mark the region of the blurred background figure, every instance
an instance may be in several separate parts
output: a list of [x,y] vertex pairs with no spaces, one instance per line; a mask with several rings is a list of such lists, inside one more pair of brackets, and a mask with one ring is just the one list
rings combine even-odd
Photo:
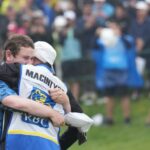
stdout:
[[[105,124],[109,125],[113,125],[114,123],[114,117],[113,115],[115,102],[115,98],[120,97],[121,99],[121,104],[123,112],[124,122],[126,124],[130,124],[131,120],[131,116],[130,111],[131,113],[130,104],[129,89],[138,86],[142,86],[142,80],[138,73],[136,69],[135,60],[135,46],[132,38],[129,36],[123,34],[120,24],[116,23],[116,19],[112,21],[107,24],[107,28],[103,28],[99,30],[99,36],[96,42],[94,53],[94,58],[96,62],[96,82],[97,86],[100,90],[104,92],[104,94],[106,101],[106,117],[104,121]],[[133,80],[131,81],[132,78],[135,78],[133,82]]]
[[128,15],[128,17],[132,19],[135,18],[135,12],[136,14],[135,7],[135,6],[137,2],[137,0],[120,0],[121,4],[126,8],[126,11]]
[[41,0],[43,1],[39,0],[36,0],[36,3],[39,9],[43,12],[43,17],[44,15],[45,21],[47,26],[51,27],[55,17],[55,12],[52,6],[50,5],[52,1],[50,0]]
[[[94,77],[95,65],[91,57],[91,54],[94,41],[94,37],[97,26],[96,21],[96,19],[92,12],[92,8],[91,3],[87,2],[85,2],[83,6],[82,12],[81,10],[82,15],[78,18],[76,26],[76,33],[81,43],[82,60],[82,64],[80,66],[82,65],[81,69],[84,71],[80,72],[80,75],[84,76],[84,80],[82,83],[82,91],[80,99],[84,104],[88,105],[93,104],[96,98],[95,87],[94,83],[92,78]],[[86,68],[85,70],[85,66],[89,66]]]
[[30,28],[29,35],[32,39],[35,43],[35,41],[39,41],[43,40],[49,43],[50,43],[52,38],[51,37],[51,31],[48,27],[47,29],[45,18],[46,19],[42,11],[41,10],[37,10],[33,12],[32,17],[31,24]]
[[146,74],[147,78],[146,86],[149,90],[150,84],[149,86],[150,76],[150,70],[149,72],[150,63],[149,59],[150,55],[150,27],[149,29],[150,23],[150,19],[148,15],[148,4],[146,2],[142,1],[138,1],[135,6],[136,10],[136,14],[135,19],[132,19],[129,32],[134,38],[136,43],[136,47],[138,55],[142,57],[146,60],[146,70],[147,70]]
[[55,19],[53,25],[53,29],[52,27],[53,31],[52,34],[53,44],[57,52],[57,58],[56,56],[55,67],[56,73],[62,80],[62,75],[61,60],[61,54],[63,45],[62,44],[62,38],[65,33],[66,30],[67,20],[63,15],[58,15]]
[[114,15],[109,19],[111,20],[115,20],[115,22],[119,23],[122,31],[124,35],[125,34],[128,34],[129,30],[130,22],[130,16],[129,18],[128,13],[125,6],[121,3],[117,3],[115,9]]
[[97,24],[101,26],[104,26],[107,19],[109,19],[114,13],[114,7],[105,0],[94,0],[94,2],[92,8],[92,12],[96,18]]
[[77,100],[79,99],[79,95],[80,89],[78,78],[80,74],[79,75],[80,68],[79,61],[81,58],[81,45],[79,40],[77,36],[76,38],[75,31],[75,27],[76,15],[74,11],[70,10],[64,12],[64,17],[66,18],[67,22],[66,29],[62,38],[62,49],[61,53],[62,69],[63,79],[67,81],[69,83],[70,87],[71,90],[73,94]]
[[82,54],[83,58],[91,58],[91,51],[93,44],[93,39],[96,29],[97,25],[96,24],[96,19],[93,14],[92,11],[92,7],[90,3],[85,3],[82,10],[82,16],[78,18],[76,26],[76,31],[78,35],[79,39],[81,42]]
[[150,0],[145,0],[148,6],[148,16],[150,16]]
[[131,35],[135,38],[136,42],[136,47],[138,52],[140,53],[142,51],[147,50],[145,49],[149,48],[149,42],[148,42],[150,39],[150,33],[149,35],[150,31],[149,27],[150,23],[150,20],[148,16],[148,7],[147,3],[143,1],[138,1],[140,2],[137,2],[135,6],[136,10],[136,18],[131,22],[130,31]]

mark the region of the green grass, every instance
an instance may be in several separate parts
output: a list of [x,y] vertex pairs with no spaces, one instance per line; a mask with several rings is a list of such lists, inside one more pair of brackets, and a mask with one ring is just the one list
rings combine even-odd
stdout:
[[[123,119],[119,101],[117,101],[116,106],[115,113],[114,111],[115,121],[115,125],[111,127],[101,126],[95,127],[93,126],[88,133],[88,141],[84,144],[80,146],[76,143],[68,150],[149,150],[150,148],[150,127],[146,127],[145,124],[145,120],[147,116],[150,109],[150,101],[145,98],[143,98],[139,101],[132,101],[132,107],[131,105],[132,111],[132,124],[129,126],[123,124]],[[103,113],[104,115],[104,105],[95,105],[91,106],[82,106],[85,112],[86,113],[90,116],[91,116],[97,113]]]

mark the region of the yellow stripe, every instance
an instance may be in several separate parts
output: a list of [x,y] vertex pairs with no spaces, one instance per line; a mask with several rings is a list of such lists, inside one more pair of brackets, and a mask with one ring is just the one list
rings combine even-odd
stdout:
[[34,132],[21,130],[10,130],[9,129],[8,134],[20,134],[32,136],[37,136],[48,139],[48,140],[52,141],[57,144],[58,144],[58,141],[49,136],[38,132]]

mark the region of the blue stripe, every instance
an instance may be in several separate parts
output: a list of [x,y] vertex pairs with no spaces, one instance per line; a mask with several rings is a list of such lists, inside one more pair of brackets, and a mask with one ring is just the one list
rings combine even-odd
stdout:
[[7,134],[6,145],[6,150],[60,150],[60,146],[53,142],[49,140],[39,137],[35,136],[21,135],[17,134],[19,135],[13,135],[9,134],[8,136]]

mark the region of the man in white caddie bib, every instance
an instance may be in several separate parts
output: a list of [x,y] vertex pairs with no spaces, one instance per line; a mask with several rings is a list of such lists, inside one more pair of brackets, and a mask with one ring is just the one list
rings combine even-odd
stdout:
[[[35,55],[34,53],[35,58],[33,58],[33,62],[35,66],[31,65],[7,64],[4,67],[4,74],[7,69],[16,67],[19,70],[14,73],[12,68],[12,76],[16,76],[17,79],[19,79],[19,87],[18,82],[14,82],[17,87],[18,85],[19,95],[26,98],[29,98],[51,107],[62,114],[64,114],[63,106],[59,104],[54,102],[50,97],[48,92],[49,88],[59,88],[66,92],[67,92],[67,89],[63,82],[55,76],[53,74],[53,70],[52,66],[56,57],[56,53],[54,49],[49,44],[45,42],[40,41],[35,43]],[[26,113],[13,112],[12,117],[8,131],[6,141],[6,150],[42,150],[40,149],[47,150],[59,150],[60,148],[58,139],[59,129],[60,128],[56,127],[47,119],[42,118],[33,116]],[[0,77],[2,79],[4,78]],[[68,109],[70,108],[65,108]]]

